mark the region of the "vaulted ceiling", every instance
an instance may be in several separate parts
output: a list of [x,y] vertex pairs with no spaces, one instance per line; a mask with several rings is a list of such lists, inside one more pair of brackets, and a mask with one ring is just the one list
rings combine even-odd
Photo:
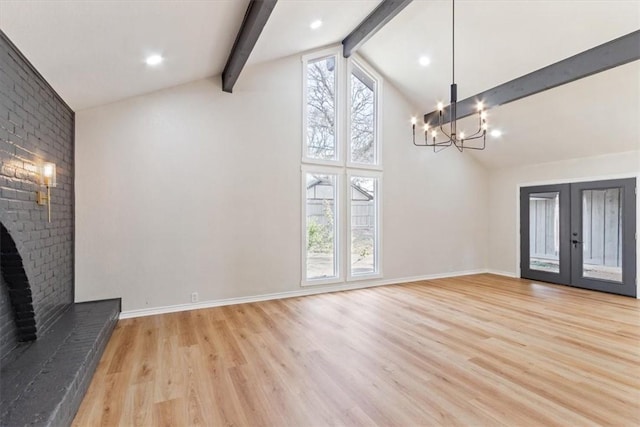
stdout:
[[[83,1],[67,0],[32,1],[0,0],[0,26],[71,106],[79,110],[221,73],[248,4],[248,0]],[[640,29],[640,1],[599,0],[458,0],[456,7],[456,78],[461,99],[623,35]],[[489,141],[489,149],[474,155],[485,165],[492,168],[640,149],[640,66],[638,61],[490,110],[490,122],[504,131],[502,139]],[[451,2],[441,0],[415,0],[363,46],[359,52],[413,103],[416,115],[431,111],[438,100],[447,101],[451,74]],[[254,64],[339,42],[379,4],[381,0],[279,0],[247,63]],[[142,61],[149,53],[161,53],[166,59],[161,73],[149,70]],[[310,21],[321,19],[324,26],[314,31],[309,28]],[[425,67],[418,64],[419,56],[428,56],[431,63]]]

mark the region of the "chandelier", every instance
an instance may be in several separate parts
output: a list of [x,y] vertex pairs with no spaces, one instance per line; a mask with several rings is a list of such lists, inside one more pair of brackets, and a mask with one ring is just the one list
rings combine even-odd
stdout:
[[[444,106],[442,102],[438,102],[438,123],[432,127],[430,123],[424,123],[423,127],[424,133],[424,144],[420,143],[416,143],[416,128],[417,120],[414,116],[412,119],[413,141],[414,145],[425,147],[433,147],[434,152],[438,152],[454,145],[462,153],[465,149],[484,150],[486,143],[486,136],[488,127],[487,118],[487,114],[483,107],[483,103],[480,100],[477,105],[478,119],[478,130],[472,134],[466,136],[463,131],[457,132],[457,86],[455,82],[455,0],[452,0],[452,83],[450,86],[450,104],[448,107],[450,121],[448,130],[445,129],[443,123],[444,119],[443,114]],[[482,143],[479,143],[480,138]]]

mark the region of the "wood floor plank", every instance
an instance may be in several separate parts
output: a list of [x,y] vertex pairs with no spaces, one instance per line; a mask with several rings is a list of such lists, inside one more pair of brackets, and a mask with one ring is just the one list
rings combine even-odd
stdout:
[[236,426],[505,425],[640,425],[640,301],[631,298],[486,274],[411,283],[124,320],[116,327],[73,425],[140,426],[150,425]]

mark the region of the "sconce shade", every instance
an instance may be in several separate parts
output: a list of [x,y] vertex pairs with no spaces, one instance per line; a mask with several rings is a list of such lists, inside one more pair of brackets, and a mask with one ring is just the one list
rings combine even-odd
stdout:
[[43,163],[41,173],[42,181],[42,185],[49,187],[56,187],[57,183],[56,170],[56,164],[48,162],[47,163]]

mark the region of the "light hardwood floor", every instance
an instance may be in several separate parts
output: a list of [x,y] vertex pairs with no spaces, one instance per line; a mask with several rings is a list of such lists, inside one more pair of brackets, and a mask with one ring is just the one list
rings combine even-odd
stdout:
[[235,425],[242,426],[405,425],[488,425],[535,426],[640,425],[640,301],[635,299],[485,274],[281,300],[207,309],[119,321],[73,425],[78,426],[116,425],[131,426]]

